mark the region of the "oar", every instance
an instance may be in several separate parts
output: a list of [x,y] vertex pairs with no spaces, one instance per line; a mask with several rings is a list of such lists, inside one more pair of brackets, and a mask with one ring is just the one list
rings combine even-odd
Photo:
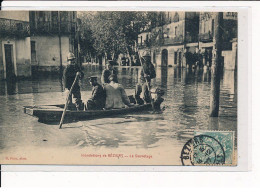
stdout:
[[68,95],[67,96],[66,101],[63,112],[60,122],[59,127],[60,130],[62,127],[63,121],[65,116],[68,105],[69,98],[71,94],[75,84],[76,83],[78,78],[80,74],[77,73],[73,83],[71,87]]
[[[154,106],[154,102],[151,95],[150,86],[148,81],[146,77],[145,80],[148,88],[149,96],[151,101],[152,109],[155,110]],[[145,74],[144,68],[141,57],[140,56],[139,51],[138,49],[138,53],[140,61],[142,68],[143,74]]]

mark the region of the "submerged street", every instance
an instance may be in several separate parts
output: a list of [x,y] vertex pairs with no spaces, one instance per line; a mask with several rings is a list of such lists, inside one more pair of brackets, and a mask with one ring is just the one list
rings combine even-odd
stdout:
[[[1,104],[0,119],[0,154],[5,153],[14,153],[23,150],[31,150],[54,149],[59,152],[60,151],[69,150],[74,151],[93,149],[97,151],[103,149],[114,151],[126,149],[149,150],[150,151],[159,149],[163,152],[167,152],[171,153],[171,150],[176,149],[176,153],[180,153],[183,146],[193,135],[193,130],[237,130],[237,91],[236,72],[232,71],[226,71],[221,75],[220,110],[219,118],[209,118],[210,87],[211,79],[210,70],[206,71],[200,70],[192,70],[170,67],[166,68],[162,67],[156,67],[157,78],[153,80],[152,85],[160,87],[165,90],[164,101],[161,106],[163,110],[162,114],[144,113],[121,115],[115,117],[75,122],[75,123],[64,124],[62,129],[58,129],[58,125],[49,125],[38,122],[36,118],[30,116],[23,113],[23,106],[29,105],[54,104],[64,103],[66,98],[65,93],[62,92],[62,83],[58,76],[43,76],[36,79],[19,81],[13,84],[7,83],[4,81],[0,81],[0,100]],[[137,82],[137,77],[140,67],[118,67],[119,73],[119,83],[123,84],[128,95],[134,94],[134,88]],[[98,76],[100,82],[101,70],[95,65],[89,65],[84,67],[85,76],[81,83],[81,90],[82,98],[85,104],[91,93],[91,87],[86,78],[92,75]],[[179,156],[175,158],[179,161]]]

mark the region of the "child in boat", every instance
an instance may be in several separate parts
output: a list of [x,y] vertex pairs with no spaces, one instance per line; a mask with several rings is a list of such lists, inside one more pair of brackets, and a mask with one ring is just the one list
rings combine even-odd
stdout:
[[116,83],[116,76],[114,75],[110,75],[109,78],[110,83],[105,85],[104,88],[105,88],[106,98],[105,108],[108,109],[116,109],[125,108],[125,106],[132,106],[128,97],[122,85],[118,83]]
[[87,101],[86,108],[88,110],[102,110],[105,106],[106,96],[103,88],[97,81],[97,77],[95,76],[91,76],[89,79],[90,83],[92,86],[92,94],[91,98]]

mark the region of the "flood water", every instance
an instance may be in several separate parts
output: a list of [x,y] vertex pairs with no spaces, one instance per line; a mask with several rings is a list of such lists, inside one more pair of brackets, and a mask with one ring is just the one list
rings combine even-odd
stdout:
[[[219,118],[209,118],[210,88],[211,77],[210,71],[196,70],[192,70],[170,67],[166,68],[160,67],[156,67],[157,77],[153,80],[152,84],[165,90],[164,102],[162,106],[164,110],[161,114],[145,113],[122,115],[111,118],[102,118],[94,120],[82,121],[72,123],[64,124],[62,130],[59,130],[57,125],[49,125],[38,122],[36,118],[30,116],[23,113],[23,106],[29,105],[50,104],[59,104],[65,102],[66,97],[62,90],[62,83],[57,76],[43,76],[33,80],[25,80],[12,84],[8,84],[4,81],[0,81],[0,101],[1,105],[0,118],[0,153],[25,147],[32,147],[36,149],[45,148],[56,148],[57,150],[67,148],[79,149],[89,147],[95,148],[106,147],[112,149],[122,148],[147,149],[182,147],[193,135],[193,130],[237,130],[237,90],[236,73],[233,71],[224,71],[221,77],[220,110]],[[134,94],[134,87],[137,82],[137,77],[140,67],[119,67],[119,82],[125,87],[128,94]],[[86,78],[92,75],[97,75],[100,81],[101,70],[96,66],[89,66],[84,67],[85,78],[81,81],[82,100],[86,102],[91,93],[91,88]]]

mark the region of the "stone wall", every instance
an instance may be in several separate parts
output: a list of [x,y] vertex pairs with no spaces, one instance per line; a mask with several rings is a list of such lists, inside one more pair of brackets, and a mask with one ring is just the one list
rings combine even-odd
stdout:
[[[36,62],[33,66],[33,69],[36,70],[43,72],[50,72],[54,71],[55,72],[59,71],[60,63],[60,54],[59,41],[59,37],[57,36],[45,36],[41,35],[43,36],[33,36],[31,37],[31,41],[35,41],[36,45]],[[67,65],[67,56],[70,51],[69,37],[67,36],[62,36],[61,39],[62,62],[62,65],[65,66]]]
[[16,42],[16,61],[17,73],[17,77],[30,77],[31,75],[31,61],[30,38],[28,37],[24,39],[17,39]]
[[29,11],[0,11],[0,18],[11,19],[15,20],[26,21],[28,22],[29,20]]
[[229,70],[235,70],[237,65],[237,42],[235,41],[233,42],[232,43],[232,50],[228,51],[222,51],[222,55],[224,58],[224,69]]

